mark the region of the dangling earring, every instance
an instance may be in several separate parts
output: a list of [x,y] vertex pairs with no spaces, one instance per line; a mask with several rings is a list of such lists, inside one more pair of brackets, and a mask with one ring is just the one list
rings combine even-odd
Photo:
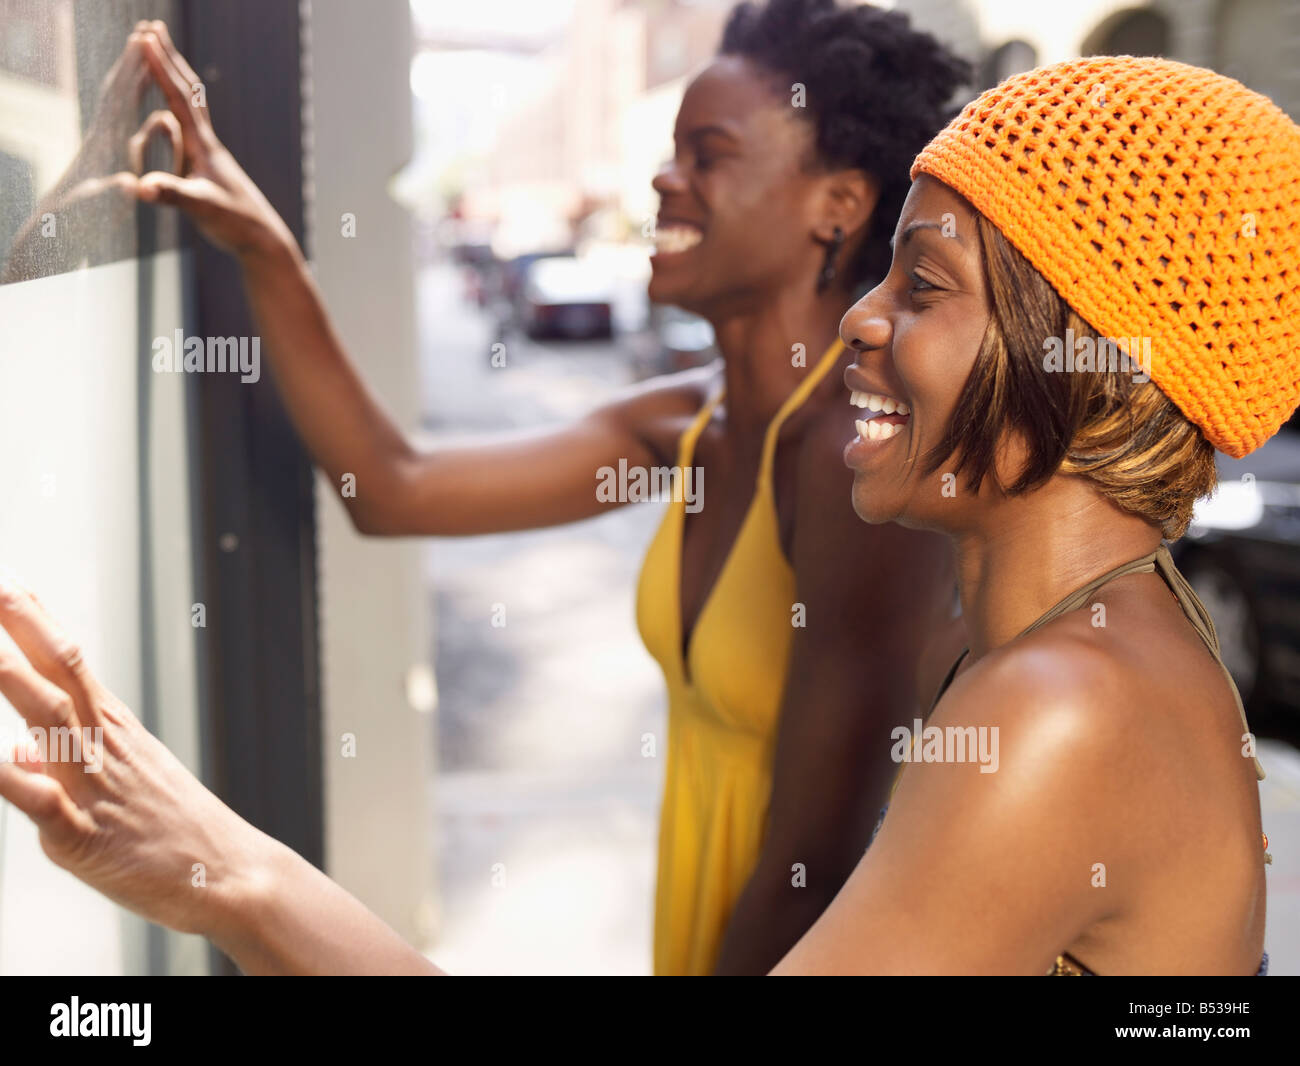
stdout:
[[843,244],[845,237],[843,230],[835,225],[831,241],[826,251],[824,263],[817,284],[817,291],[822,292],[826,290],[834,279],[836,275],[835,261]]

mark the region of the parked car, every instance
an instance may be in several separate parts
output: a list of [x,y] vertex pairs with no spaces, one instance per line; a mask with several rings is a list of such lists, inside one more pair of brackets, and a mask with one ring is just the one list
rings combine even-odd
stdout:
[[463,241],[449,246],[450,259],[460,270],[466,299],[480,307],[486,307],[491,291],[491,283],[498,266],[489,243],[482,241]]
[[1235,460],[1218,455],[1220,485],[1215,495],[1198,503],[1189,533],[1173,547],[1176,562],[1213,617],[1225,664],[1237,682],[1252,725],[1293,739],[1300,731],[1300,424],[1296,417],[1272,439],[1245,459]]
[[707,320],[671,305],[649,303],[646,313],[646,327],[626,338],[624,345],[629,355],[636,379],[640,380],[706,365],[719,357],[713,329]]
[[547,258],[571,258],[575,255],[572,249],[554,249],[547,251],[537,251],[516,256],[503,262],[499,270],[500,296],[513,308],[517,307],[521,299],[528,272],[534,263]]
[[709,322],[701,317],[669,305],[655,307],[652,317],[653,328],[659,340],[663,364],[660,372],[671,373],[707,364],[718,357],[713,328]]
[[575,257],[546,257],[537,259],[526,269],[520,300],[519,322],[530,337],[610,337],[612,332],[613,289],[609,278],[590,265]]

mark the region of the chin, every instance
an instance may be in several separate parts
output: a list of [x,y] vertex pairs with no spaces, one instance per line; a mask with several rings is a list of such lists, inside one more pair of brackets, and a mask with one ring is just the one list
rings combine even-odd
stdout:
[[851,500],[854,511],[861,520],[869,524],[877,525],[900,520],[900,509],[893,506],[879,494],[859,485],[855,479]]
[[680,278],[673,278],[667,270],[654,270],[647,286],[648,299],[655,304],[671,305],[693,314],[705,315],[699,297],[699,287],[691,284]]
[[924,516],[915,514],[910,507],[908,493],[895,491],[892,495],[873,490],[855,480],[851,501],[854,512],[865,523],[875,525],[894,523],[904,528],[932,532],[947,532],[942,527]]

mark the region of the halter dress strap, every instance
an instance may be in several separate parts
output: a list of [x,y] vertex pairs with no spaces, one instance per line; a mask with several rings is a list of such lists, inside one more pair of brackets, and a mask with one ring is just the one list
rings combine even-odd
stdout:
[[[765,431],[758,476],[758,487],[768,492],[772,487],[772,469],[779,432],[789,415],[802,405],[809,395],[826,376],[838,360],[845,348],[843,341],[837,338],[828,348],[809,374],[791,391],[769,423]],[[693,458],[695,447],[699,437],[718,406],[725,399],[726,391],[725,386],[720,386],[710,399],[704,404],[680,439],[678,452],[679,466],[689,465]]]
[[780,430],[789,415],[804,403],[808,396],[825,377],[841,356],[845,347],[842,341],[837,338],[828,348],[814,368],[787,397],[769,424],[765,433],[759,477],[759,488],[770,492],[772,485],[774,457]]
[[702,406],[679,439],[678,450],[678,468],[683,469],[691,465],[699,436],[712,417],[715,410],[723,398],[724,390],[719,388]]

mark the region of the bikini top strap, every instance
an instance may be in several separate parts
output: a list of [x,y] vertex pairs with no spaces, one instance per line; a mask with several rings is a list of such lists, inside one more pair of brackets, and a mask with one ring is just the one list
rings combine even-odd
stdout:
[[[1177,599],[1184,613],[1192,623],[1218,664],[1228,682],[1238,711],[1244,734],[1251,734],[1240,693],[1230,672],[1222,661],[1217,633],[1211,616],[1186,579],[1176,567],[1168,550],[1162,545],[1157,554],[1156,562],[1160,573]],[[1256,755],[1253,759],[1258,780],[1264,780],[1266,776],[1264,769]]]
[[1140,558],[1121,565],[1094,579],[1059,602],[1023,630],[1017,637],[1024,636],[1035,631],[1051,621],[1084,605],[1088,598],[1101,587],[1114,579],[1133,573],[1153,571],[1157,569],[1157,561],[1161,552],[1167,552],[1162,545],[1159,549]]
[[[1063,614],[1078,608],[1101,586],[1117,577],[1130,573],[1155,570],[1158,551],[1124,564],[1100,576],[1064,598],[1019,633],[1016,639],[1034,631]],[[951,667],[930,706],[931,711],[949,688],[961,663],[969,652],[967,647],[961,653]]]
[[930,705],[929,711],[932,712],[934,708],[950,686],[960,665],[968,654],[970,648],[965,648],[953,663],[940,686]]

